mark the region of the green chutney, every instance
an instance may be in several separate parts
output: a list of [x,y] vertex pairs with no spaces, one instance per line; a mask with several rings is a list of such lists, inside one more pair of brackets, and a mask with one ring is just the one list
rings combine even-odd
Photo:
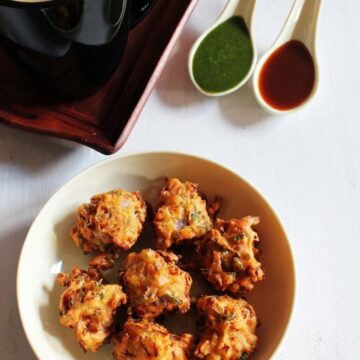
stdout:
[[233,88],[243,80],[250,70],[254,56],[250,34],[243,18],[238,16],[234,16],[219,25],[206,36],[200,44],[194,56],[193,63],[193,75],[197,84],[206,92],[211,93],[223,92]]

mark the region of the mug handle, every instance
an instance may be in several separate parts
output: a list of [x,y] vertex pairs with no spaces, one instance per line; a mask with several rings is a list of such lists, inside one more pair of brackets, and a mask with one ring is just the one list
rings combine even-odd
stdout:
[[132,4],[131,5],[131,13],[130,28],[131,28],[135,27],[138,23],[142,21],[150,11],[155,4],[157,0],[131,0]]

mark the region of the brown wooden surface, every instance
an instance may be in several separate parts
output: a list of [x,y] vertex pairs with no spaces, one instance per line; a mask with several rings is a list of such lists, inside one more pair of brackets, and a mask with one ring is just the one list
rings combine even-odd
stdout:
[[189,6],[198,0],[159,0],[154,8],[146,18],[130,32],[127,47],[122,62],[108,83],[95,94],[88,98],[76,101],[66,102],[53,97],[30,81],[23,73],[19,71],[4,51],[0,47],[0,121],[32,131],[76,141],[87,145],[97,150],[107,154],[117,151],[123,143],[119,139],[127,136],[123,131],[130,118],[135,121],[132,115],[136,108],[141,109],[140,99],[144,99],[144,91],[165,49]]

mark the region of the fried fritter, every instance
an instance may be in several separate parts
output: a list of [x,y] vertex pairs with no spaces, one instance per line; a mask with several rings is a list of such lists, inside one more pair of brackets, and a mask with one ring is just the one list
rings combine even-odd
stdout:
[[256,259],[260,251],[253,245],[260,240],[257,234],[251,227],[259,223],[259,218],[249,216],[238,220],[235,219],[228,221],[217,219],[214,225],[214,229],[210,230],[205,237],[196,242],[196,251],[200,258],[203,273],[209,282],[213,284],[217,290],[228,290],[234,294],[251,291],[256,283],[264,278],[264,273],[261,267],[261,263]]
[[142,232],[144,223],[146,219],[146,205],[139,192],[132,193],[119,189],[93,196],[90,203],[86,203],[80,206],[77,211],[77,223],[71,230],[70,234],[76,245],[82,249],[85,254],[95,252],[105,252],[112,249],[121,250],[127,250],[134,245]]
[[60,321],[61,325],[73,329],[78,342],[84,351],[88,351],[97,352],[103,343],[107,341],[112,331],[116,311],[121,305],[126,303],[126,297],[120,285],[104,284],[101,274],[94,268],[90,267],[88,272],[75,267],[70,274],[58,274],[57,280],[60,285],[68,287],[61,296],[60,303]]
[[119,258],[119,254],[115,253],[102,253],[98,255],[97,255],[90,260],[89,262],[89,266],[96,269],[100,272],[113,268],[117,259]]
[[255,334],[257,324],[257,320],[255,312],[252,306],[242,299],[234,299],[226,295],[224,296],[201,296],[197,301],[196,305],[201,318],[204,322],[204,326],[200,342],[196,348],[195,355],[197,359],[214,360],[232,360],[247,359],[248,355],[254,351],[256,347],[258,338]]
[[193,346],[193,337],[189,334],[184,334],[180,336],[172,334],[164,327],[156,323],[152,323],[145,319],[139,320],[129,319],[125,324],[122,332],[113,338],[115,346],[113,354],[115,360],[186,360],[192,358],[191,354]]
[[190,305],[190,288],[192,284],[192,278],[188,273],[180,269],[176,264],[178,258],[175,254],[164,251],[155,251],[151,249],[145,249],[138,253],[130,253],[126,259],[119,274],[120,280],[124,286],[129,300],[130,309],[142,317],[153,318],[165,312],[178,310],[182,313],[188,312]]
[[185,240],[189,240],[203,236],[212,226],[212,222],[207,211],[206,201],[199,196],[197,189],[197,185],[189,182],[182,183],[177,179],[171,178],[167,180],[167,186],[161,190],[160,195],[161,203],[155,214],[154,222],[157,238],[157,247],[160,249],[168,249],[174,244],[178,244]]

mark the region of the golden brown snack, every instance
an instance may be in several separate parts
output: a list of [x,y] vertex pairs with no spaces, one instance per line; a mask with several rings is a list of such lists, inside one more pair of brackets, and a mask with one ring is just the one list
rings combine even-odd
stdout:
[[196,241],[196,250],[199,256],[203,268],[202,271],[206,278],[214,285],[217,290],[228,290],[234,294],[251,291],[256,283],[264,278],[264,273],[261,267],[261,263],[256,259],[260,252],[254,245],[259,239],[256,232],[251,227],[259,223],[259,217],[248,216],[238,220],[235,219],[228,221],[217,219],[214,225],[214,229],[210,230],[203,239]]
[[154,224],[157,236],[157,247],[160,249],[168,249],[174,244],[178,244],[185,240],[189,240],[203,236],[212,226],[212,222],[207,211],[206,201],[199,196],[197,189],[197,185],[189,182],[182,183],[177,179],[171,178],[167,180],[167,186],[161,190],[160,195],[161,202],[159,207],[156,212],[154,220]]
[[191,276],[176,265],[178,258],[175,254],[163,251],[155,251],[151,249],[145,249],[138,253],[130,253],[126,259],[119,274],[122,283],[128,296],[130,309],[142,317],[153,318],[165,312],[178,310],[182,313],[188,312],[190,305],[190,288],[192,284]]
[[126,250],[133,246],[141,234],[146,217],[146,205],[139,192],[132,193],[119,189],[93,196],[90,203],[86,203],[80,206],[77,211],[77,223],[71,230],[70,234],[76,245],[82,249],[85,254],[95,252],[104,252],[108,251],[112,248],[119,250]]
[[184,334],[179,336],[169,333],[166,328],[158,324],[150,322],[145,319],[139,320],[129,319],[125,324],[122,332],[113,338],[115,346],[113,354],[115,360],[186,360],[191,359],[191,354],[193,346],[193,337],[189,334]]
[[255,334],[257,324],[257,320],[255,312],[252,306],[242,299],[234,299],[226,295],[224,296],[201,296],[197,301],[196,305],[202,320],[204,320],[204,326],[200,342],[196,348],[195,355],[197,359],[214,360],[232,360],[247,359],[248,355],[254,351],[256,347],[258,338]]
[[84,351],[88,351],[97,352],[103,343],[107,341],[112,332],[115,314],[119,306],[126,303],[126,297],[120,285],[104,284],[101,274],[95,269],[90,267],[88,272],[75,267],[70,274],[58,274],[57,280],[60,285],[68,287],[61,296],[60,305],[60,321],[61,325],[73,329],[78,342]]
[[102,253],[98,255],[97,255],[90,260],[89,262],[89,266],[96,269],[101,272],[110,269],[114,266],[116,261],[119,257],[119,254],[115,253]]

